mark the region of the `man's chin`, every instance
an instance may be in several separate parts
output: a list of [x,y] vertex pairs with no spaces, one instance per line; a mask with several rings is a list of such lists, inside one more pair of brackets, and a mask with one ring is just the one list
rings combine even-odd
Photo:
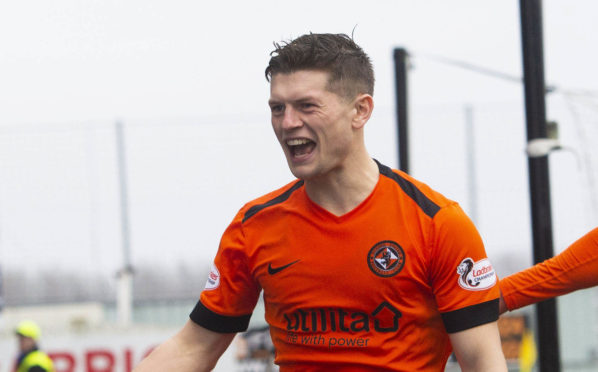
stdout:
[[289,161],[289,168],[291,172],[296,178],[305,180],[308,179],[312,178],[314,174],[314,171],[312,167],[305,164],[297,165],[298,164],[293,164]]

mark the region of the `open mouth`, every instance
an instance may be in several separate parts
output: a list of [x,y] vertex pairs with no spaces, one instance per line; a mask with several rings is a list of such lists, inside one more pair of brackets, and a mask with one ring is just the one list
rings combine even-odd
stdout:
[[297,158],[306,156],[313,152],[316,145],[314,141],[304,138],[300,138],[296,139],[291,139],[286,142],[292,156]]

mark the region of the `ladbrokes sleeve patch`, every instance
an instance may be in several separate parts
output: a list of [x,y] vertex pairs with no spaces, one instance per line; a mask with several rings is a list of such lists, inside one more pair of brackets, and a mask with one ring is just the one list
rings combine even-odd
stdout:
[[206,282],[205,289],[206,290],[212,290],[218,288],[220,283],[220,274],[215,264],[212,264],[212,266]]
[[459,276],[458,282],[459,286],[467,290],[476,291],[489,289],[496,284],[497,278],[492,265],[488,259],[486,258],[479,261],[475,262],[469,257],[462,260],[457,269],[457,273]]

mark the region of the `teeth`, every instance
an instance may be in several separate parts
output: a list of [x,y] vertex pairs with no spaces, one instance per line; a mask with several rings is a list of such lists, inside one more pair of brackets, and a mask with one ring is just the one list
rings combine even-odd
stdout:
[[308,143],[311,142],[310,140],[301,138],[303,139],[292,139],[287,141],[287,145],[292,146],[303,145]]

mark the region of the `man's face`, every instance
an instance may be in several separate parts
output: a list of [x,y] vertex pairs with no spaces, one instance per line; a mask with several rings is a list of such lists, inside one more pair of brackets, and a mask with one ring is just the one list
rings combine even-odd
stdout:
[[19,334],[20,335],[17,335],[19,347],[20,352],[23,352],[31,350],[35,345],[35,340],[31,339],[33,338],[23,336]]
[[337,169],[341,169],[345,164],[347,157],[351,152],[354,141],[352,125],[352,120],[356,112],[353,103],[326,89],[329,75],[327,72],[308,70],[304,70],[286,74],[275,74],[272,78],[269,105],[271,109],[271,120],[274,131],[282,147],[290,169],[296,178],[311,179],[328,174]]

